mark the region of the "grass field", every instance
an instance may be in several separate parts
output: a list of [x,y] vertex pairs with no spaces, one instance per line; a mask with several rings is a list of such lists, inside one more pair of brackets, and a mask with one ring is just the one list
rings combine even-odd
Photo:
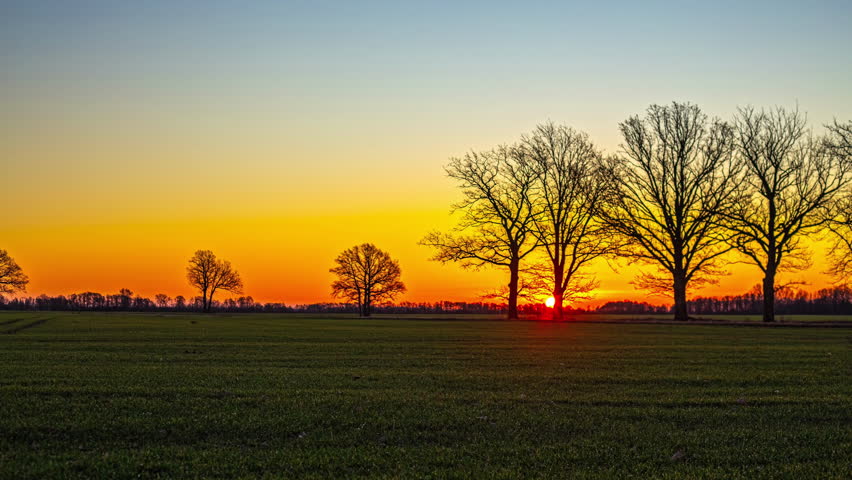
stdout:
[[848,478],[852,475],[852,329],[692,326],[530,322],[331,319],[258,315],[232,316],[40,313],[0,313],[0,478],[338,478],[361,477],[392,478]]

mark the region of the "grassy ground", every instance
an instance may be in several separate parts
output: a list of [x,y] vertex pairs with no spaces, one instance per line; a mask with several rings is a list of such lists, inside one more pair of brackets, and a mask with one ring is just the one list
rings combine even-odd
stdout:
[[111,314],[0,313],[0,478],[251,478],[341,478],[366,476],[381,478],[850,478],[852,461],[852,329],[778,329],[667,325],[579,324],[535,322],[318,319],[260,315],[230,316]]

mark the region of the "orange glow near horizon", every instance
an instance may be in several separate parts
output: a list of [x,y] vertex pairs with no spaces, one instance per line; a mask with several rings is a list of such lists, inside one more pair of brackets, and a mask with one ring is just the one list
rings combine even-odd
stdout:
[[[3,246],[18,262],[31,279],[27,295],[55,295],[94,291],[106,294],[127,288],[140,295],[151,297],[158,293],[189,297],[196,295],[185,281],[186,261],[196,249],[211,249],[221,258],[230,260],[242,275],[246,293],[258,301],[294,304],[334,301],[330,294],[331,275],[328,271],[334,258],[341,250],[362,242],[371,241],[400,261],[408,291],[397,301],[479,301],[481,294],[505,283],[503,270],[488,269],[473,271],[429,261],[430,250],[416,243],[429,229],[447,229],[453,222],[446,209],[438,209],[306,216],[285,215],[251,218],[227,218],[200,220],[29,225],[2,229]],[[616,263],[617,273],[604,261],[590,266],[602,284],[592,300],[574,306],[593,307],[612,300],[627,300],[668,303],[669,298],[652,296],[634,288],[630,281],[642,267]],[[730,274],[720,278],[720,283],[692,292],[690,296],[742,294],[759,282],[760,274],[755,266],[737,264],[729,266]],[[823,274],[826,265],[819,255],[826,245],[813,243],[814,267],[787,278],[805,280],[807,290],[827,286],[831,279]],[[231,295],[223,293],[216,297],[220,301]]]

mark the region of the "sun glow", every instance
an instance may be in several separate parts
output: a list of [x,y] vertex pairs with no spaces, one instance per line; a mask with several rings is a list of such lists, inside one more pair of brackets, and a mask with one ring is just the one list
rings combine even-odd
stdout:
[[545,300],[545,306],[549,308],[553,308],[555,305],[555,298],[552,296]]

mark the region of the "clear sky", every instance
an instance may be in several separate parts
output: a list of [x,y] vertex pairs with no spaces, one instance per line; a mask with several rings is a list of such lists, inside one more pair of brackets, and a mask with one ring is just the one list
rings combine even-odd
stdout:
[[[114,292],[125,286],[141,294],[192,294],[184,279],[185,263],[195,249],[208,248],[233,262],[243,275],[247,293],[262,301],[308,302],[328,300],[331,262],[339,250],[369,240],[401,260],[408,300],[475,299],[478,293],[504,282],[501,273],[472,273],[426,261],[431,252],[415,244],[427,231],[452,225],[447,209],[458,194],[441,169],[448,157],[510,141],[548,119],[586,131],[608,152],[618,151],[617,123],[655,103],[691,100],[712,115],[729,117],[739,104],[799,106],[817,128],[833,119],[852,120],[852,2],[423,2],[13,1],[0,2],[0,198],[4,207],[0,243],[31,276],[30,293]],[[622,268],[619,275],[600,265],[600,299],[645,297],[627,284],[633,269]],[[710,293],[745,291],[760,278],[754,268],[739,267]],[[821,250],[816,249],[816,266],[806,277],[817,287],[827,279],[819,273]]]

